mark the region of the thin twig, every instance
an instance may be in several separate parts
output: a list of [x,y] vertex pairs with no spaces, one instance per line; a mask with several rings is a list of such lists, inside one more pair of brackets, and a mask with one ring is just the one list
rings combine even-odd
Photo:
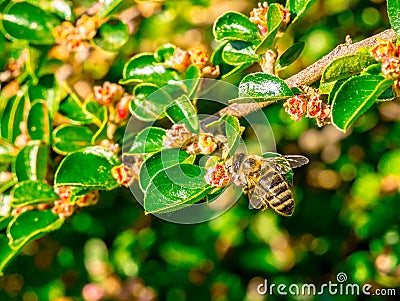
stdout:
[[[384,40],[395,40],[396,36],[392,29],[388,29],[378,34],[353,44],[343,44],[339,45],[331,52],[313,64],[289,78],[285,80],[289,87],[294,87],[304,85],[309,85],[319,80],[325,67],[336,58],[356,53],[361,48],[374,46],[377,42],[377,38],[380,38]],[[272,102],[261,102],[259,103],[235,103],[219,111],[216,115],[221,116],[225,114],[241,117],[268,106]]]

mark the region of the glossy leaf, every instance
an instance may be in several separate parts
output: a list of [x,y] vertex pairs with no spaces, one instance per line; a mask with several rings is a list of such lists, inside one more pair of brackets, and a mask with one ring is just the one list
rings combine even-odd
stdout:
[[229,147],[228,154],[231,155],[235,152],[240,142],[242,132],[238,118],[233,116],[227,115],[224,116],[220,118],[225,121],[225,131],[228,144]]
[[193,105],[190,100],[186,95],[182,95],[182,96],[174,100],[171,104],[166,110],[166,113],[169,119],[174,123],[183,123],[189,128],[192,133],[198,133],[199,129],[199,119],[197,115],[197,110]]
[[161,151],[154,154],[145,160],[140,170],[139,183],[141,188],[144,193],[151,183],[154,176],[159,172],[163,170],[182,163],[193,163],[195,157],[190,155],[187,152],[179,149],[165,149]]
[[14,142],[16,138],[21,132],[19,125],[23,118],[26,102],[24,95],[18,95],[9,99],[3,112],[1,116],[1,121],[0,125],[1,129],[1,136],[5,139],[11,142]]
[[313,4],[317,1],[315,0],[288,0],[286,4],[286,6],[290,11],[291,13],[295,15],[294,20],[293,18],[292,24],[298,20],[311,6]]
[[80,151],[69,154],[61,163],[58,168],[55,175],[55,186],[71,185],[73,186],[86,187],[109,190],[116,188],[118,184],[112,176],[111,171],[112,168],[120,164],[118,157],[112,152],[97,146],[93,146]]
[[106,17],[110,15],[116,8],[124,2],[123,0],[105,0],[101,2],[102,4],[102,8],[99,10],[98,15],[101,17]]
[[123,72],[123,78],[121,81],[122,84],[133,83],[140,83],[142,82],[154,84],[160,87],[168,84],[172,84],[178,82],[180,78],[176,70],[168,68],[161,64],[157,63],[155,59],[153,54],[146,53],[142,53],[133,57],[125,64]]
[[169,95],[162,90],[159,90],[157,86],[149,84],[142,84],[135,87],[134,93],[135,97],[130,104],[130,113],[138,119],[144,121],[153,121],[157,119],[161,118],[167,106],[172,100]]
[[387,8],[390,24],[395,33],[397,37],[397,39],[400,39],[400,0],[388,0],[387,3]]
[[257,54],[261,54],[265,53],[268,49],[272,48],[275,41],[276,36],[282,24],[282,14],[279,7],[274,3],[272,3],[268,8],[267,20],[268,30],[267,36],[263,39],[263,41],[259,44],[255,50],[256,55]]
[[267,99],[272,97],[275,100],[280,97],[292,96],[293,94],[291,90],[284,81],[275,76],[259,72],[250,74],[244,77],[240,83],[239,88],[239,97],[249,97],[262,98]]
[[197,90],[200,82],[201,73],[200,68],[195,65],[190,65],[186,71],[185,76],[185,82],[184,82],[187,88],[187,94],[189,98],[196,95]]
[[9,240],[6,234],[0,234],[0,276],[2,276],[5,268],[10,261],[20,252],[23,246],[19,247],[21,248],[16,248],[12,249],[8,244]]
[[49,14],[45,13],[42,9],[27,2],[18,2],[16,3],[11,3],[6,9],[2,17],[2,25],[5,32],[11,37],[17,39],[26,40],[33,44],[50,45],[54,43],[54,38],[52,34],[52,29],[60,23],[58,19]]
[[92,145],[92,138],[94,134],[89,128],[85,126],[81,126],[64,124],[56,128],[53,132],[53,142],[52,146],[55,152],[64,155],[77,151],[81,150],[87,147]]
[[214,24],[213,31],[214,36],[217,41],[226,40],[240,40],[249,42],[253,42],[259,38],[259,34],[258,29],[256,25],[250,21],[248,17],[240,13],[236,12],[227,12],[221,16],[216,20]]
[[221,77],[222,79],[229,78],[231,76],[233,76],[239,73],[252,65],[252,63],[245,63],[240,65],[239,65],[234,68],[228,72],[222,75]]
[[107,51],[119,51],[122,46],[125,45],[129,38],[129,32],[127,24],[118,19],[111,19],[104,23],[99,27],[96,35],[93,39],[94,44],[103,49]]
[[34,1],[46,12],[51,13],[56,15],[63,20],[65,20],[73,22],[75,19],[73,13],[73,9],[72,4],[70,1],[60,0],[47,0],[43,1]]
[[44,203],[51,203],[60,198],[54,191],[53,187],[42,181],[32,181],[28,180],[16,184],[11,191],[12,201],[12,206],[15,207],[22,206],[39,204]]
[[355,54],[341,57],[331,62],[324,70],[322,75],[321,82],[329,82],[334,81],[356,75],[360,73],[367,67],[372,64],[376,63],[376,60],[372,56],[363,54]]
[[168,43],[169,44],[166,44],[162,45],[155,50],[154,55],[155,60],[159,63],[162,63],[168,61],[174,53],[176,49],[176,46]]
[[228,64],[236,66],[245,63],[253,63],[259,61],[259,56],[255,52],[255,47],[252,43],[248,42],[240,41],[231,41],[224,47],[222,55],[224,61]]
[[126,155],[142,155],[149,154],[161,151],[163,148],[163,138],[166,134],[166,130],[156,127],[148,127],[138,133],[133,142],[133,143],[128,152],[124,153]]
[[40,180],[45,179],[47,170],[47,166],[48,148],[43,142],[34,140],[28,142],[26,146],[21,149],[13,163],[13,171],[16,175],[19,181],[30,180]]
[[83,105],[83,111],[88,115],[90,115],[93,121],[98,127],[102,127],[103,123],[108,120],[108,114],[106,106],[102,105],[98,102],[94,100],[88,100],[90,101],[86,101]]
[[277,62],[277,66],[278,68],[282,68],[288,66],[294,62],[301,54],[305,46],[305,44],[303,41],[299,41],[288,48],[279,58]]
[[47,233],[54,231],[58,229],[63,225],[64,219],[59,218],[58,215],[53,214],[50,210],[45,210],[41,211],[35,210],[31,210],[22,213],[14,217],[8,226],[7,231],[7,235],[9,239],[9,246],[13,249],[18,249],[31,240],[39,237]]
[[28,115],[27,125],[28,132],[32,140],[41,140],[47,143],[51,142],[50,141],[50,129],[51,125],[50,122],[50,118],[48,110],[47,102],[43,101],[35,101],[32,105]]
[[153,177],[151,183],[146,189],[144,203],[146,214],[160,212],[164,213],[173,211],[194,203],[205,197],[213,188],[206,183],[204,178],[206,171],[205,169],[195,165],[189,164],[179,164],[161,171]]
[[0,139],[0,164],[7,164],[12,162],[13,158],[17,155],[18,151],[12,144],[5,140],[1,138]]
[[81,102],[72,95],[69,95],[66,99],[61,102],[59,108],[59,112],[74,123],[79,124],[86,124],[91,123],[93,122],[93,118],[88,112],[83,109],[83,106]]
[[344,83],[336,93],[332,103],[332,121],[335,126],[344,132],[364,113],[373,105],[376,100],[393,82],[392,80],[388,80],[381,76],[371,75],[363,75],[351,78]]

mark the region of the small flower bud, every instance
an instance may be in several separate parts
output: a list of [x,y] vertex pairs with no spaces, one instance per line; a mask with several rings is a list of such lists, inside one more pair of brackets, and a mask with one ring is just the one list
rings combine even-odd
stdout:
[[290,10],[281,5],[282,4],[277,3],[276,5],[277,5],[281,13],[282,17],[282,24],[281,29],[285,27],[290,21]]
[[317,118],[321,115],[322,111],[322,102],[319,98],[318,95],[315,95],[310,98],[307,104],[307,117],[312,118]]
[[190,59],[190,55],[189,52],[186,51],[181,49],[182,48],[176,48],[173,55],[170,59],[170,61],[172,65],[172,67],[180,72],[185,72],[188,67],[191,63]]
[[253,9],[251,13],[250,11],[250,16],[249,18],[252,23],[259,25],[264,28],[267,28],[267,21],[268,7],[268,3],[266,2],[262,2],[264,3],[258,3],[258,7]]
[[208,134],[200,134],[199,136],[198,145],[201,154],[206,155],[213,153],[217,148],[218,144],[214,141],[213,136],[212,136]]
[[95,36],[96,34],[97,29],[99,26],[100,21],[98,17],[94,16],[82,15],[77,21],[75,31],[75,33],[80,39],[85,40],[89,40]]
[[54,206],[51,211],[55,214],[59,216],[61,218],[69,217],[73,214],[74,210],[74,208],[73,204],[68,201],[70,200],[59,200],[54,202]]
[[296,96],[289,99],[288,99],[284,105],[285,109],[286,112],[290,115],[292,120],[299,121],[306,113],[307,107],[307,103],[305,95],[296,95]]
[[135,179],[139,179],[140,171],[142,165],[144,161],[144,158],[142,156],[138,155],[139,156],[135,156],[134,163],[133,163],[131,168],[132,170],[133,176]]
[[201,77],[204,78],[210,78],[214,79],[219,77],[220,73],[220,71],[219,66],[205,66],[201,71]]
[[116,107],[116,117],[115,119],[116,123],[119,123],[124,120],[128,118],[129,114],[129,106],[130,102],[133,98],[133,96],[131,95],[125,94],[117,104]]
[[166,131],[166,134],[163,139],[163,146],[167,148],[180,148],[184,142],[188,140],[192,135],[189,129],[183,124],[174,124],[170,129]]
[[71,186],[59,186],[54,189],[56,193],[57,193],[61,200],[69,200],[71,196],[72,192],[72,190]]
[[37,210],[45,210],[49,208],[50,208],[50,204],[39,204],[36,206]]
[[193,155],[199,154],[200,153],[200,149],[198,143],[196,142],[194,143],[193,143],[187,146],[186,150],[188,154]]
[[13,209],[11,213],[12,216],[15,216],[27,211],[32,210],[35,208],[31,205],[26,205],[28,206],[20,206]]
[[119,152],[119,145],[117,143],[113,143],[113,142],[107,139],[103,139],[100,143],[99,145],[104,148],[116,154],[120,153]]
[[323,102],[322,107],[321,113],[320,116],[316,119],[318,127],[322,127],[322,126],[330,123],[331,115],[331,109],[329,105],[324,103]]
[[99,191],[97,190],[95,190],[90,192],[81,198],[76,201],[76,205],[79,207],[85,207],[95,205],[98,203],[99,199]]
[[119,185],[124,185],[122,186],[128,187],[131,185],[134,180],[134,174],[132,170],[127,166],[123,164],[118,166],[113,167],[111,171],[113,178],[117,181]]
[[96,86],[93,88],[94,92],[94,97],[100,104],[105,105],[110,105],[119,100],[120,100],[124,92],[122,86],[119,85],[114,83],[111,83],[107,81],[108,82],[104,82],[103,86]]
[[221,188],[225,186],[229,183],[230,177],[229,173],[225,166],[221,164],[218,164],[214,167],[212,167],[207,170],[205,177],[206,182],[210,185],[216,187]]
[[382,64],[381,69],[382,74],[388,79],[398,79],[400,76],[400,58],[394,57],[386,59]]
[[193,65],[195,65],[201,69],[208,65],[209,57],[207,51],[202,47],[197,47],[189,51],[190,57],[190,59]]
[[377,44],[373,47],[370,49],[370,53],[377,61],[382,62],[389,58],[394,57],[396,54],[396,49],[392,41],[388,40],[383,40],[379,38],[377,38]]
[[21,134],[17,136],[15,141],[14,143],[16,147],[21,148],[22,148],[31,140],[29,135],[25,134]]
[[68,36],[73,35],[75,30],[74,26],[71,22],[65,21],[60,25],[55,27],[52,31],[53,36],[57,42],[61,44],[65,42]]

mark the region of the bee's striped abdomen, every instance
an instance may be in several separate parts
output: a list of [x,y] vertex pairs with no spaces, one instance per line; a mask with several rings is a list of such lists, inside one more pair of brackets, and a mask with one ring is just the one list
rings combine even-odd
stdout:
[[265,192],[265,196],[264,201],[265,202],[264,206],[268,205],[278,213],[285,216],[289,216],[293,214],[294,208],[294,200],[289,185],[281,174],[274,172],[271,177],[271,172],[267,173],[269,174],[264,175],[260,178],[261,186]]

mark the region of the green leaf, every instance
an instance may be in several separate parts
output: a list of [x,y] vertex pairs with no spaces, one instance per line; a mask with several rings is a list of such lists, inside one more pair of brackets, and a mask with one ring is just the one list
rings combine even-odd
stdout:
[[128,152],[124,153],[124,155],[142,155],[149,154],[161,151],[163,148],[163,137],[166,133],[166,130],[156,127],[147,127],[137,134],[133,142],[133,143]]
[[48,110],[47,102],[43,101],[35,101],[32,105],[28,115],[27,124],[28,132],[32,140],[41,140],[47,143],[51,142],[50,141],[50,129],[51,125],[50,122],[50,118]]
[[329,93],[328,104],[331,104],[333,101],[337,92],[341,87],[348,79],[346,78],[342,79],[341,79],[335,82],[330,82],[333,83],[334,83]]
[[129,32],[127,24],[122,21],[118,19],[111,19],[104,23],[99,27],[96,35],[93,39],[94,44],[103,49],[107,51],[111,51],[116,52],[120,51],[120,48],[125,45],[129,38]]
[[277,97],[294,96],[291,90],[284,81],[275,76],[259,72],[250,74],[244,77],[240,83],[239,88],[239,97],[249,97],[262,98],[267,99],[271,97]]
[[277,62],[277,68],[282,68],[288,66],[294,62],[301,54],[305,46],[305,44],[303,41],[299,41],[288,48],[279,58]]
[[89,115],[83,108],[83,106],[79,99],[78,99],[72,95],[69,95],[66,99],[62,101],[59,107],[59,113],[60,113],[72,121],[77,124],[86,124],[93,123],[93,118],[90,113]]
[[162,45],[155,50],[154,55],[155,60],[159,63],[163,63],[169,60],[173,55],[176,49],[176,46],[172,44],[167,43]]
[[387,3],[387,8],[390,24],[396,35],[397,39],[400,39],[400,0],[388,0]]
[[13,158],[17,155],[18,151],[12,144],[5,140],[1,138],[0,139],[0,164],[8,164],[12,162]]
[[376,100],[386,89],[392,85],[393,81],[380,76],[372,75],[363,75],[351,78],[344,83],[336,93],[332,103],[332,121],[334,125],[342,131],[346,131],[351,125],[356,120],[372,106]]
[[187,94],[189,98],[190,98],[196,95],[197,90],[199,86],[201,76],[201,72],[199,68],[195,65],[190,65],[186,71],[185,76],[185,80],[184,82],[187,88]]
[[54,43],[54,38],[52,34],[52,29],[61,23],[59,20],[51,15],[46,13],[40,8],[29,3],[25,2],[19,2],[15,3],[11,3],[6,8],[2,16],[2,26],[5,32],[9,37],[22,40],[26,40],[33,44],[50,45]]
[[103,6],[102,7],[99,11],[98,14],[99,17],[106,17],[110,15],[116,8],[124,2],[123,0],[105,0],[101,2]]
[[225,131],[228,144],[229,148],[228,153],[228,155],[232,155],[236,150],[240,142],[241,135],[242,131],[240,126],[239,119],[236,117],[228,115],[225,115],[220,118],[225,121]]
[[316,2],[316,0],[288,0],[286,4],[286,6],[290,11],[291,13],[295,15],[295,17],[292,22],[292,24],[298,20],[310,7],[310,6]]
[[73,152],[81,150],[87,147],[92,145],[92,139],[94,134],[87,126],[81,126],[64,124],[57,127],[53,132],[53,144],[52,146],[55,152],[62,155],[66,155]]
[[15,173],[19,181],[30,180],[38,180],[45,179],[47,171],[47,167],[48,147],[41,141],[34,141],[30,141],[21,149],[13,163],[13,173]]
[[282,24],[282,14],[277,4],[273,3],[268,7],[267,21],[268,27],[268,31],[267,35],[260,44],[259,44],[255,50],[256,55],[257,54],[261,54],[265,53],[268,49],[272,48],[276,38],[276,36]]
[[153,177],[159,172],[163,170],[182,163],[193,163],[195,156],[191,156],[185,151],[178,149],[166,149],[154,154],[148,158],[144,161],[140,170],[139,183],[141,188],[144,193],[152,181]]
[[228,64],[236,66],[239,65],[243,65],[243,63],[253,63],[259,61],[259,56],[255,52],[255,46],[251,42],[237,41],[231,41],[224,47],[222,55],[224,61]]
[[221,78],[224,79],[229,78],[227,77],[233,76],[239,73],[252,65],[252,63],[245,63],[240,65],[239,65],[234,68],[228,72],[222,75]]
[[160,212],[164,213],[174,211],[196,202],[205,197],[213,188],[206,183],[204,178],[206,171],[205,169],[195,165],[189,164],[179,164],[163,170],[156,174],[152,179],[151,184],[146,188],[144,203],[146,214]]
[[72,2],[68,1],[60,0],[47,0],[43,1],[31,1],[34,3],[40,6],[45,12],[54,14],[56,15],[63,20],[65,20],[73,22],[75,19],[73,13],[73,11]]
[[1,136],[5,139],[11,142],[14,142],[16,138],[21,132],[19,126],[21,121],[23,121],[24,113],[26,102],[24,95],[20,94],[16,96],[9,99],[1,117],[1,121],[0,125],[1,129]]
[[140,120],[145,121],[153,121],[162,117],[165,109],[172,100],[170,96],[162,89],[160,90],[156,85],[148,84],[143,84],[136,86],[133,93],[135,97],[130,104],[130,111],[134,117]]
[[108,117],[107,107],[94,100],[88,100],[90,101],[86,101],[83,105],[83,110],[85,114],[90,115],[93,121],[97,126],[101,128],[102,127],[104,122],[107,121]]
[[210,60],[213,65],[220,65],[224,63],[224,61],[222,57],[223,50],[225,47],[229,42],[230,41],[224,41],[218,46],[217,47],[212,54]]
[[193,105],[190,100],[186,95],[182,95],[182,96],[174,100],[171,104],[166,110],[166,113],[169,119],[174,123],[184,123],[189,128],[192,133],[198,133],[200,124],[199,123],[199,119],[197,115],[197,110]]
[[133,57],[125,64],[123,72],[123,78],[120,82],[123,84],[132,83],[140,83],[144,82],[153,84],[161,87],[168,84],[173,84],[179,82],[180,78],[176,70],[168,68],[162,64],[156,62],[153,54],[149,53],[143,53]]
[[12,201],[12,206],[15,207],[21,206],[32,205],[43,203],[51,203],[60,198],[54,191],[53,187],[42,181],[32,181],[28,180],[16,184],[11,191]]
[[334,60],[324,69],[321,80],[324,83],[334,81],[356,75],[360,73],[367,67],[372,64],[376,63],[376,60],[372,56],[363,54],[354,54],[352,55],[345,56]]
[[55,186],[72,185],[72,186],[87,187],[99,189],[111,190],[119,186],[118,184],[111,174],[111,168],[120,164],[118,157],[112,152],[97,146],[93,146],[80,151],[69,154],[61,163],[58,168],[55,175]]
[[218,18],[215,22],[213,28],[213,32],[214,36],[217,41],[226,40],[240,40],[244,41],[253,42],[259,38],[259,34],[257,25],[251,22],[248,17],[240,13],[236,12],[227,12]]
[[10,241],[9,240],[6,234],[0,234],[0,276],[2,276],[5,268],[10,261],[20,252],[23,246],[19,248],[11,249],[8,243]]
[[19,249],[29,241],[37,238],[47,233],[57,230],[63,225],[64,219],[60,218],[49,210],[38,211],[36,210],[32,210],[21,213],[20,215],[15,216],[8,226],[7,231],[7,235],[9,239],[9,246],[13,249]]

